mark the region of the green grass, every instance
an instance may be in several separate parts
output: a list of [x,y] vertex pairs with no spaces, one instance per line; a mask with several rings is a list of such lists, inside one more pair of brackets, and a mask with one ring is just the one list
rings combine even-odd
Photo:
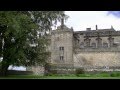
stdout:
[[84,77],[70,76],[39,76],[31,75],[27,76],[29,75],[24,76],[26,75],[21,75],[17,76],[13,75],[13,76],[4,77],[0,77],[0,79],[120,79],[120,77]]
[[102,73],[92,74],[86,74],[88,73],[84,74],[80,74],[74,75],[76,74],[62,75],[52,74],[48,76],[33,75],[10,75],[6,77],[0,77],[0,79],[120,79],[120,72],[113,72],[109,73],[105,72],[100,72]]

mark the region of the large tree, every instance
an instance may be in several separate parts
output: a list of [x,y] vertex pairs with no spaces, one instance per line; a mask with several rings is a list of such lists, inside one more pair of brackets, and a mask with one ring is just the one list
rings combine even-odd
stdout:
[[52,26],[56,24],[56,22],[61,20],[61,18],[65,17],[65,18],[67,17],[64,13],[63,11],[0,11],[0,57],[3,57],[3,59],[0,64],[0,67],[1,75],[5,76],[7,73],[8,67],[11,65],[20,66],[18,65],[28,66],[38,64],[43,64],[47,58],[49,54],[50,53],[46,51],[47,41],[46,36],[46,32],[50,31]]

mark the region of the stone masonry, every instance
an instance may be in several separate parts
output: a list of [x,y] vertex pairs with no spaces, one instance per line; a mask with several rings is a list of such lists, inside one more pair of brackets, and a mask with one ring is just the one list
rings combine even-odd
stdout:
[[[97,67],[97,71],[99,69],[105,70],[106,69],[113,70],[113,68],[115,69],[119,69],[120,67],[120,31],[116,31],[111,25],[111,28],[107,29],[98,29],[96,25],[96,30],[91,30],[91,28],[87,28],[86,30],[80,31],[73,31],[72,27],[71,29],[61,24],[57,29],[52,31],[51,36],[51,62],[52,64],[56,64],[58,66],[65,65],[66,67],[70,65],[71,67],[76,68],[85,68],[85,70],[96,69]],[[60,48],[62,47],[63,49]]]
[[58,26],[56,30],[52,30],[51,33],[50,37],[51,45],[50,44],[49,49],[51,52],[51,56],[49,61],[50,64],[57,67],[57,69],[61,69],[61,67],[68,68],[68,69],[71,68],[75,69],[76,68],[83,68],[86,70],[95,70],[93,69],[100,70],[120,70],[120,31],[116,31],[111,25],[111,28],[107,29],[98,29],[96,24],[96,30],[91,30],[91,28],[87,28],[86,30],[80,31],[75,31],[71,28],[69,28],[65,25],[63,23],[59,26]]

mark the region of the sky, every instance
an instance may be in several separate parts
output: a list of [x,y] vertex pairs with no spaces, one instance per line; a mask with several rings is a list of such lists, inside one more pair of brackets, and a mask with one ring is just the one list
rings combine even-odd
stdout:
[[[91,28],[92,30],[95,29],[95,25],[99,26],[98,27],[98,29],[104,29],[111,28],[111,24],[115,30],[120,30],[120,24],[119,26],[120,20],[120,18],[118,18],[112,15],[113,14],[108,14],[108,11],[65,11],[65,14],[69,16],[68,20],[65,22],[65,25],[70,28],[73,27],[74,31],[82,31],[87,29],[85,28]],[[60,24],[59,22],[57,26],[61,25]]]
[[[85,28],[91,28],[93,30],[95,29],[95,25],[99,26],[98,27],[98,29],[104,29],[111,28],[111,24],[115,30],[120,30],[120,24],[119,26],[120,22],[120,18],[118,18],[112,15],[113,14],[108,14],[108,12],[106,11],[65,11],[65,14],[69,16],[68,20],[65,22],[65,25],[70,28],[73,27],[74,31],[82,31],[87,29]],[[22,67],[9,67],[9,69],[22,70],[26,70],[26,68],[25,68],[21,66]],[[58,26],[61,24],[59,23],[56,25]]]
[[13,67],[11,66],[10,65],[8,69],[11,70],[15,70],[26,71],[26,68],[22,66],[18,66],[20,67],[16,66]]

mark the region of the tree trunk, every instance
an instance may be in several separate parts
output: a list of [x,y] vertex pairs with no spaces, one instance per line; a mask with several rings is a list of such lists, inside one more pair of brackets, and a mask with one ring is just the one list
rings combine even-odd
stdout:
[[7,62],[8,61],[3,58],[3,61],[1,63],[0,72],[0,76],[7,76],[8,66],[9,68],[9,63]]
[[[6,37],[4,37],[4,33],[3,32],[4,42],[2,53],[3,55],[2,54],[3,59],[1,63],[0,71],[0,75],[3,76],[7,76],[7,74],[8,68],[10,64],[8,63],[10,62],[9,57],[9,52],[6,50],[8,49],[10,45],[9,44],[9,39]],[[5,31],[5,30],[4,29],[4,31]]]

